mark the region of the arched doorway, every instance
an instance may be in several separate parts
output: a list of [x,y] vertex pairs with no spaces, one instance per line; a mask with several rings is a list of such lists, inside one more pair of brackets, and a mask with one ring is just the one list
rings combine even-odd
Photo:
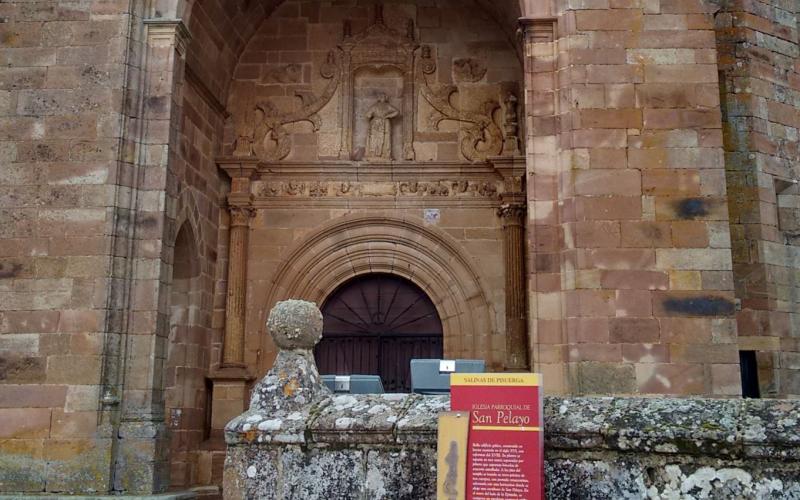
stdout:
[[380,375],[386,392],[410,392],[410,360],[414,358],[441,358],[443,351],[442,323],[434,304],[424,291],[410,281],[395,275],[380,273],[373,273],[352,278],[335,290],[326,300],[322,308],[324,323],[322,340],[314,352],[320,373],[341,375],[358,374]]

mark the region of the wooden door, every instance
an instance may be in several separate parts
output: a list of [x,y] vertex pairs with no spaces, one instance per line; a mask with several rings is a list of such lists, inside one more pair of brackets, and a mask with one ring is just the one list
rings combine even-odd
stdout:
[[441,321],[434,305],[425,292],[408,280],[393,275],[376,273],[355,278],[345,283],[329,296],[322,308],[324,321],[323,336],[315,351],[315,357],[321,374],[351,375],[356,374],[380,375],[386,392],[410,392],[410,360],[414,358],[442,358],[443,349]]

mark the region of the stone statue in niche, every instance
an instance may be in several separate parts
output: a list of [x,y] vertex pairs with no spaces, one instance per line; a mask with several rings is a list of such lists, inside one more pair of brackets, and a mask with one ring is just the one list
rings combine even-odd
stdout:
[[391,133],[391,119],[400,115],[400,111],[389,103],[387,95],[383,93],[378,95],[377,102],[370,107],[366,112],[366,117],[369,122],[367,138],[366,157],[369,160],[392,160]]

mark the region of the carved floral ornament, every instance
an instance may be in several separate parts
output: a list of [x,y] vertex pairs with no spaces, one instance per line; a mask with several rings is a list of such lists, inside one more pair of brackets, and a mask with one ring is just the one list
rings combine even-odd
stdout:
[[[353,36],[350,22],[344,21],[343,39],[339,47],[330,51],[320,70],[320,75],[329,81],[321,95],[317,96],[310,92],[296,93],[302,102],[300,108],[290,112],[280,112],[272,101],[257,102],[251,112],[252,118],[248,126],[238,133],[234,156],[256,156],[264,162],[282,161],[291,153],[291,141],[285,125],[298,122],[309,121],[317,132],[322,126],[319,114],[337,92],[341,94],[338,125],[341,130],[339,160],[357,159],[356,151],[361,147],[366,149],[366,159],[370,161],[389,161],[399,159],[391,157],[391,127],[402,126],[402,160],[415,160],[414,141],[418,94],[434,109],[427,119],[428,126],[437,131],[443,121],[460,122],[460,152],[468,161],[481,162],[492,156],[519,155],[517,97],[510,91],[465,110],[454,103],[460,90],[458,85],[432,84],[427,79],[437,71],[433,47],[420,45],[416,41],[414,22],[409,19],[404,32],[393,30],[384,23],[382,5],[376,4],[373,24],[361,33]],[[356,116],[356,73],[364,68],[394,68],[402,82],[401,105],[397,109],[380,96],[364,116]],[[474,57],[454,60],[452,70],[457,81],[473,85],[486,75],[486,64]],[[367,144],[354,144],[355,120],[366,120],[368,132]],[[503,109],[501,124],[497,118]],[[389,121],[396,118],[396,125]]]

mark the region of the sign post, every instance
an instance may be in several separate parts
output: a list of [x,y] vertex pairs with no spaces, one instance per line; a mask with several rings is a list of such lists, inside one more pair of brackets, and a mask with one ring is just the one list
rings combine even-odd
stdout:
[[543,468],[542,411],[539,375],[530,373],[512,374],[451,374],[451,411],[470,411],[467,465],[466,490],[466,500],[539,500],[544,498]]

